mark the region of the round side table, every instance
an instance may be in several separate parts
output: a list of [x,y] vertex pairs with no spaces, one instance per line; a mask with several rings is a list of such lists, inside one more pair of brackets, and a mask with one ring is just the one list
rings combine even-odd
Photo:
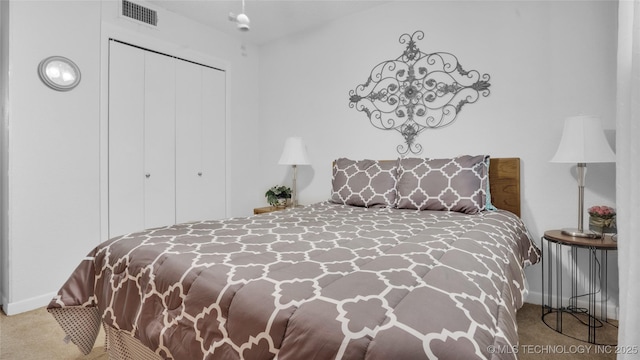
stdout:
[[[608,322],[607,311],[607,257],[608,251],[617,251],[617,242],[613,240],[611,235],[605,233],[602,238],[594,239],[575,237],[563,234],[561,230],[550,230],[545,232],[541,240],[542,262],[542,320],[551,329],[575,339],[595,344],[608,345],[616,345],[600,341],[596,337],[596,330],[605,326],[615,326]],[[587,328],[586,337],[568,334],[563,331],[563,315],[577,317],[581,316],[585,320],[580,320]],[[578,294],[578,271],[579,249],[585,249],[588,256],[587,290],[585,294]],[[571,277],[571,296],[566,302],[563,298],[563,273],[568,267]],[[562,251],[564,247],[570,247],[570,255],[569,264],[563,264]],[[587,308],[578,307],[578,297],[587,297]],[[599,292],[600,310],[598,315],[596,307],[596,298]],[[598,291],[595,284],[600,279],[600,290]],[[550,256],[553,251],[556,256]],[[554,320],[551,314],[556,315]]]

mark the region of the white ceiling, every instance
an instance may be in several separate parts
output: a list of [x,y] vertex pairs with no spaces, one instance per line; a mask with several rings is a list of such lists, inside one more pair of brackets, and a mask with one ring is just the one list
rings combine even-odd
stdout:
[[[333,20],[380,5],[389,1],[377,0],[371,1],[353,0],[245,0],[245,12],[251,20],[251,30],[247,32],[242,32],[237,29],[234,22],[229,21],[229,12],[237,14],[242,12],[242,0],[146,0],[152,6],[161,7],[172,12],[180,14],[249,43],[261,45],[297,32],[304,31],[327,23]],[[159,22],[163,21],[160,16]]]

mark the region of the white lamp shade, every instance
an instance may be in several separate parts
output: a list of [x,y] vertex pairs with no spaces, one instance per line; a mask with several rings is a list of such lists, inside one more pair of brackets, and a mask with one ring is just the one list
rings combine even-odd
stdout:
[[284,148],[282,154],[278,163],[281,165],[309,165],[310,163],[305,147],[300,137],[290,137],[286,139]]
[[576,116],[565,119],[564,127],[560,143],[556,153],[550,161],[557,163],[588,163],[615,162],[615,155],[612,150],[607,141],[602,128],[600,119],[594,116]]

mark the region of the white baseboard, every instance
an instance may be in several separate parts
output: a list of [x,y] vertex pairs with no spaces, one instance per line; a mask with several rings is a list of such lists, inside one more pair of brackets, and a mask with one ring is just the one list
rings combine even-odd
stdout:
[[52,293],[46,294],[34,297],[16,302],[11,302],[3,301],[2,308],[5,314],[9,316],[37,309],[41,307],[47,306],[55,296],[57,294],[54,292]]
[[[527,303],[538,305],[542,305],[542,293],[530,291],[527,297],[523,300]],[[606,310],[608,318],[618,320],[619,318],[619,305],[607,302]],[[600,317],[601,311],[601,303],[599,300],[599,296],[596,296],[596,316]],[[588,308],[588,303],[585,298],[580,298],[577,302],[578,307]],[[569,300],[568,298],[563,298],[563,304],[567,304]],[[556,301],[555,295],[552,299],[552,304],[550,305],[555,305]]]

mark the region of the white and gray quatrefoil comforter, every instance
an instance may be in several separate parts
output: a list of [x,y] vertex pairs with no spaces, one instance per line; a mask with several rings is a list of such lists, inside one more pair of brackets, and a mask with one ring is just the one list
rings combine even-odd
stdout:
[[[491,354],[493,348],[518,345],[515,312],[522,305],[524,289],[524,267],[538,261],[540,255],[520,219],[506,211],[483,212],[473,215],[450,212],[362,208],[323,202],[311,206],[250,217],[182,224],[150,230],[112,239],[97,246],[78,267],[48,306],[76,344],[83,335],[79,324],[86,320],[101,322],[134,337],[161,357],[175,359],[475,359],[515,358],[514,354]],[[65,310],[89,308],[85,315],[94,319],[64,319]]]

